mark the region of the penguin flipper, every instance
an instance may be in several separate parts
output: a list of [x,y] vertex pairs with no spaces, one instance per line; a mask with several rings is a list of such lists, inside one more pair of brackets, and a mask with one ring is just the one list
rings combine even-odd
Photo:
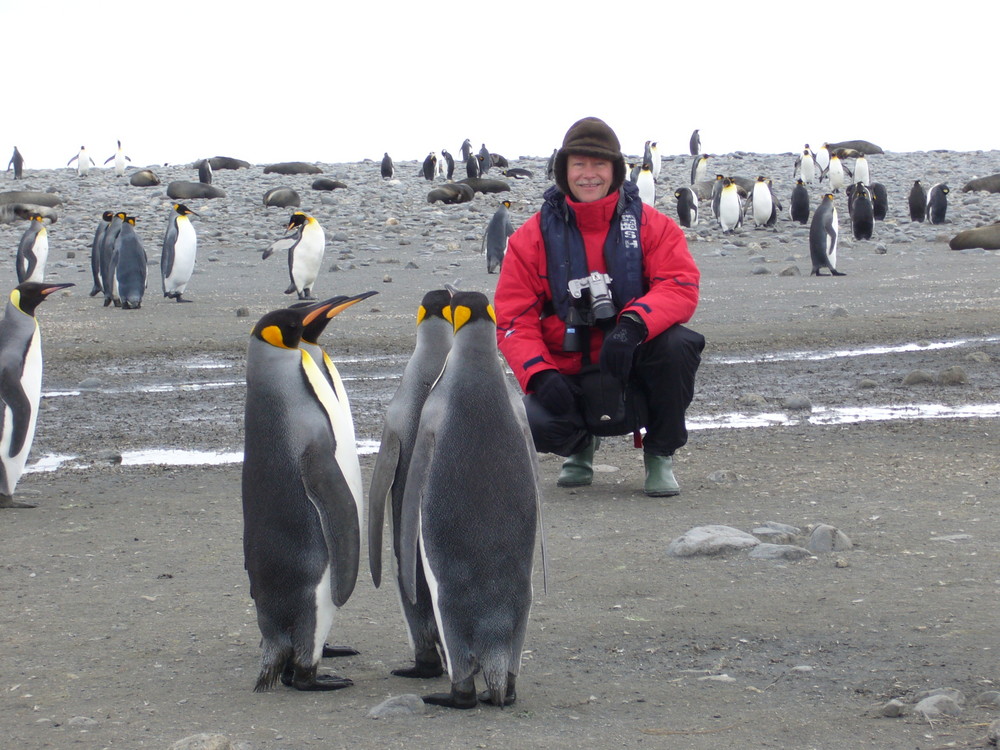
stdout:
[[421,429],[412,454],[402,503],[400,545],[400,573],[404,593],[411,603],[415,603],[417,591],[416,580],[416,567],[419,563],[418,556],[421,506],[432,460],[434,455],[436,439],[432,431]]
[[380,587],[382,563],[382,538],[386,503],[395,481],[396,473],[399,465],[400,443],[398,436],[390,431],[387,426],[383,433],[381,445],[376,460],[370,484],[369,499],[368,534],[370,571],[376,588]]
[[333,456],[322,451],[319,446],[311,445],[304,450],[300,463],[302,484],[308,498],[315,508],[319,517],[333,571],[331,583],[333,603],[339,608],[344,605],[352,593],[357,579],[360,551],[360,533],[357,507],[350,487]]
[[[6,367],[0,377],[0,398],[12,412],[12,421],[8,457],[17,456],[22,450],[26,441],[32,409],[31,403],[22,386],[20,368]],[[0,416],[0,425],[2,425],[2,416]]]
[[267,249],[263,252],[262,259],[266,259],[276,252],[287,250],[289,250],[294,247],[298,240],[298,237],[286,237],[276,241]]

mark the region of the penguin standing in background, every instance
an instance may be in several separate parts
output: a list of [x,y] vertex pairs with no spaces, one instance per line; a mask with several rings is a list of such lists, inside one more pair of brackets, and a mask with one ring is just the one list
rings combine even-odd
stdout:
[[481,673],[489,702],[500,707],[516,701],[516,685],[532,596],[532,559],[540,514],[536,456],[521,398],[512,391],[497,353],[495,315],[485,295],[477,292],[456,292],[449,311],[454,328],[454,340],[445,367],[423,404],[403,499],[401,563],[404,593],[413,603],[416,599],[418,566],[426,577],[451,684],[450,692],[423,696],[426,703],[456,708],[474,708],[478,703],[474,674]]
[[880,183],[874,182],[869,186],[872,194],[873,210],[873,216],[876,221],[883,221],[887,215],[888,199],[887,191],[884,185]]
[[442,149],[441,156],[444,160],[446,165],[446,169],[445,171],[447,180],[452,180],[454,175],[455,165],[455,161],[452,155],[446,149]]
[[870,169],[866,157],[863,153],[859,153],[855,161],[853,175],[854,183],[861,183],[867,186],[870,186]]
[[515,232],[511,221],[509,211],[511,204],[510,200],[503,200],[491,219],[484,234],[481,249],[487,256],[487,269],[489,274],[498,273],[502,265],[506,253],[509,236]]
[[[252,331],[247,355],[246,376],[245,443],[242,480],[245,562],[262,638],[262,661],[254,692],[266,691],[278,681],[299,690],[333,690],[351,686],[352,680],[316,672],[337,609],[345,604],[355,587],[360,556],[361,476],[354,446],[337,445],[338,423],[345,419],[332,387],[313,358],[300,344],[303,330],[337,303],[333,300],[306,307],[274,311],[262,316]],[[338,462],[345,451],[355,457],[342,465]]]
[[546,177],[549,181],[554,179],[554,171],[555,159],[558,152],[558,148],[554,149],[547,162],[546,167]]
[[655,194],[655,182],[653,177],[651,165],[647,162],[644,162],[635,181],[642,202],[650,206],[654,206]]
[[779,207],[774,198],[769,181],[763,176],[758,176],[752,190],[752,215],[755,226],[771,227],[776,225]]
[[848,178],[852,176],[850,172],[844,165],[841,158],[842,152],[839,151],[830,155],[829,163],[827,169],[831,186],[834,192],[839,192],[839,190],[846,187]]
[[127,216],[125,212],[116,212],[113,217],[110,224],[105,232],[101,241],[100,256],[101,283],[104,296],[104,306],[107,307],[113,303],[114,274],[112,268],[112,263],[115,243]]
[[649,164],[652,171],[652,158],[651,141],[647,140],[644,144],[643,156],[641,164]]
[[919,180],[916,180],[913,185],[908,196],[908,203],[910,219],[915,222],[923,222],[925,218],[927,202],[927,193]]
[[387,180],[393,178],[394,172],[394,165],[392,160],[388,153],[385,152],[381,162],[380,173],[382,178]]
[[695,156],[699,155],[701,152],[701,142],[699,130],[695,129],[690,137],[689,144],[690,155]]
[[198,165],[198,174],[199,182],[203,184],[212,184],[213,178],[213,172],[210,160],[208,159],[202,159]]
[[92,243],[91,266],[93,281],[92,289],[88,296],[93,297],[102,292],[103,288],[101,276],[101,249],[104,237],[108,230],[114,217],[114,212],[110,211],[105,211],[102,215],[102,219],[97,226]]
[[398,586],[398,592],[414,655],[414,667],[391,670],[393,675],[404,677],[427,678],[443,675],[439,636],[429,589],[421,564],[416,567],[414,601],[404,594],[401,558],[403,502],[412,453],[415,446],[421,411],[428,394],[443,368],[452,344],[453,328],[450,318],[450,293],[444,289],[425,293],[417,314],[416,345],[400,379],[399,385],[386,410],[379,451],[372,474],[369,493],[368,544],[370,568],[375,587],[380,587],[382,568],[382,538],[387,501],[389,504],[394,568]]
[[683,187],[676,190],[674,194],[677,201],[677,210],[679,222],[683,227],[690,228],[698,225],[698,198],[692,189],[688,187]]
[[658,179],[662,166],[662,160],[659,151],[657,142],[652,142],[650,146],[650,161],[654,180]]
[[275,252],[281,250],[288,250],[288,266],[291,283],[284,293],[289,294],[296,292],[299,300],[313,300],[312,287],[318,277],[325,249],[325,233],[317,220],[303,212],[294,212],[290,218],[286,230],[293,233],[273,243],[263,254],[262,259],[266,259]]
[[124,176],[126,169],[126,161],[131,162],[130,158],[124,154],[120,140],[118,140],[116,153],[107,159],[104,163],[105,165],[114,160],[114,171],[117,176]]
[[810,212],[809,195],[803,179],[799,177],[792,192],[790,202],[790,220],[803,224],[808,222]]
[[719,199],[718,218],[724,233],[731,233],[737,228],[742,226],[744,205],[743,200],[739,194],[736,183],[729,178],[724,178]]
[[822,181],[823,177],[827,174],[830,164],[831,154],[828,147],[828,143],[824,142],[822,146],[816,151],[814,156],[816,165],[819,169],[819,173],[817,177],[817,181]]
[[24,468],[34,437],[39,405],[43,364],[39,328],[34,315],[37,306],[53,292],[75,285],[71,283],[49,284],[34,282],[21,283],[10,293],[3,318],[0,322],[0,508],[31,508],[35,505],[13,501],[13,495]]
[[160,262],[163,294],[165,298],[171,298],[179,302],[191,302],[181,298],[194,271],[197,248],[197,237],[195,229],[188,217],[197,214],[185,205],[177,203],[173,205],[174,214],[169,220],[164,237]]
[[696,155],[696,156],[692,163],[691,172],[691,184],[693,185],[706,179],[707,163],[708,155]]
[[874,209],[871,191],[864,183],[858,182],[848,188],[848,204],[853,236],[858,240],[871,240],[874,224]]
[[84,176],[88,173],[91,166],[96,166],[95,162],[88,155],[84,146],[81,146],[78,155],[74,156],[67,163],[68,167],[73,161],[77,161],[77,172],[78,176]]
[[17,147],[15,146],[12,156],[7,166],[7,171],[10,171],[13,165],[14,177],[15,180],[21,180],[23,175],[23,167],[24,161],[22,156]]
[[818,168],[815,157],[810,148],[809,144],[805,144],[801,154],[797,159],[793,171],[793,177],[797,173],[804,183],[808,184],[815,181]]
[[429,181],[433,181],[435,177],[437,160],[436,154],[432,151],[425,158],[422,165],[422,173],[425,179]]
[[718,221],[720,213],[720,200],[725,178],[720,174],[716,174],[714,182],[712,186],[712,196],[711,198],[713,215]]
[[21,237],[16,254],[16,273],[19,284],[28,281],[35,282],[43,282],[48,254],[48,239],[42,216],[38,214],[31,214],[29,225]]
[[492,166],[492,157],[484,143],[483,143],[478,154],[480,163],[480,170],[481,174],[487,174]]
[[926,219],[932,224],[942,224],[946,222],[947,200],[947,196],[951,189],[945,183],[938,183],[933,185],[927,195],[926,214]]
[[438,157],[436,153],[434,154],[435,160],[435,176],[438,177],[446,178],[447,170],[447,166],[446,162],[443,157]]
[[834,197],[833,193],[827,193],[823,197],[813,216],[809,236],[812,267],[811,275],[821,276],[820,269],[824,267],[829,268],[833,276],[840,276],[845,274],[836,270],[837,250],[839,231],[837,210],[834,203]]
[[476,155],[471,155],[466,161],[467,178],[478,178],[480,175],[480,158]]
[[472,154],[472,148],[471,144],[470,139],[466,138],[463,142],[460,148],[461,157],[463,161],[467,162]]
[[127,216],[115,241],[111,264],[113,271],[113,299],[124,309],[140,309],[147,282],[147,255],[135,229],[136,217]]

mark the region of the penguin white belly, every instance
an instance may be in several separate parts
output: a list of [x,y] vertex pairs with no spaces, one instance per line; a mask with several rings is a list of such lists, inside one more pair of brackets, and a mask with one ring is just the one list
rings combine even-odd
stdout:
[[831,212],[830,223],[831,234],[827,234],[826,249],[827,247],[827,254],[830,264],[833,268],[837,268],[837,248],[839,233],[839,224],[837,211],[835,207]]
[[767,223],[771,215],[773,206],[770,192],[766,187],[762,187],[755,185],[753,193],[753,217],[756,225],[763,225]]
[[870,181],[870,175],[866,160],[858,159],[855,166],[855,172],[854,181],[868,185]]
[[124,155],[119,151],[116,155],[114,164],[115,174],[118,176],[122,176],[125,174],[126,164]]
[[803,155],[800,167],[800,176],[804,183],[812,183],[815,177],[813,157],[809,156]]
[[85,175],[89,172],[90,160],[88,155],[82,150],[78,156],[78,175]]
[[653,206],[655,195],[655,184],[652,176],[652,172],[647,170],[643,170],[638,177],[636,182],[642,202],[648,205]]
[[658,179],[662,165],[660,156],[657,148],[651,149],[652,159],[652,171],[654,179]]
[[44,282],[45,268],[47,260],[49,247],[47,233],[43,228],[37,235],[32,251],[36,259],[35,267],[31,275],[23,281]]
[[14,416],[12,410],[4,404],[4,417],[2,435],[0,435],[0,459],[3,463],[8,487],[0,487],[0,492],[9,496],[13,495],[17,483],[23,473],[33,440],[36,424],[41,390],[42,360],[40,339],[36,322],[36,327],[25,356],[21,379],[21,386],[31,406],[29,420],[24,442],[20,452],[14,456],[10,455]]
[[720,223],[724,231],[728,231],[733,229],[740,225],[740,216],[742,209],[738,194],[734,191],[722,194],[720,201],[719,215]]
[[831,160],[829,171],[830,184],[833,188],[838,189],[845,187],[845,177],[841,163],[839,160]]
[[177,222],[178,235],[174,247],[174,260],[170,275],[165,283],[165,291],[169,293],[183,293],[192,275],[196,257],[197,245],[196,233],[190,221],[185,218],[180,218]]
[[304,228],[301,240],[293,249],[292,278],[298,290],[311,289],[318,277],[325,249],[325,232],[317,225]]

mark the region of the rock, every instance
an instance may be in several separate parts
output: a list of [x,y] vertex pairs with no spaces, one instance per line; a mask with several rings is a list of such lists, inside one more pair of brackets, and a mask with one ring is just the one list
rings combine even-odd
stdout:
[[97,388],[101,386],[103,382],[102,380],[96,377],[88,377],[83,380],[79,383],[77,387],[81,389],[92,389]]
[[941,371],[938,376],[938,382],[943,385],[959,385],[968,383],[968,378],[963,368],[959,366],[953,366]]
[[749,557],[753,559],[765,559],[796,560],[811,556],[811,552],[804,548],[793,545],[764,543],[762,542],[750,550]]
[[802,394],[792,394],[782,400],[782,407],[787,410],[796,411],[812,411],[812,404],[809,398]]
[[742,407],[747,408],[765,408],[767,405],[767,400],[763,395],[754,393],[741,394],[737,399],[737,404]]
[[765,541],[778,545],[783,545],[788,544],[802,534],[801,529],[790,525],[773,522],[766,522],[764,525],[753,529],[752,532],[755,536]]
[[396,717],[417,716],[423,715],[426,709],[426,705],[420,697],[414,694],[404,694],[399,696],[392,697],[372,708],[367,714],[368,718],[376,719]]
[[903,716],[906,711],[906,707],[904,703],[897,699],[892,699],[882,706],[878,713],[883,717],[894,718]]
[[170,746],[170,750],[234,750],[233,744],[226,736],[219,734],[202,733],[189,736],[174,743]]
[[770,270],[765,266],[761,264],[754,266],[751,270],[751,275],[770,275]]
[[922,715],[926,719],[940,718],[944,716],[957,716],[962,713],[962,709],[954,699],[946,695],[933,695],[922,700],[913,707],[914,713]]
[[708,475],[708,480],[717,484],[736,484],[739,480],[738,475],[734,472],[730,470],[719,470]]
[[722,525],[708,525],[690,529],[686,533],[670,542],[667,548],[667,554],[676,557],[682,557],[698,555],[712,555],[737,550],[749,548],[760,544],[759,540],[752,535],[734,528]]
[[944,687],[946,688],[937,688],[918,692],[914,697],[914,701],[919,702],[929,697],[940,696],[946,696],[961,706],[965,701],[965,696],[963,692],[957,689]]
[[97,726],[98,722],[91,717],[77,716],[71,718],[68,722],[70,726],[81,727],[90,727]]
[[877,387],[878,385],[877,381],[869,378],[863,378],[859,381],[858,386],[859,388],[868,389],[872,389]]
[[779,276],[787,277],[791,276],[798,277],[802,275],[801,271],[797,265],[792,265],[786,267],[779,272]]
[[392,281],[392,277],[388,275],[384,275],[382,279],[383,284],[384,283],[391,283]]
[[903,385],[911,386],[913,385],[933,383],[934,379],[932,375],[922,370],[914,370],[907,374],[902,381]]
[[854,544],[849,537],[838,529],[830,525],[822,524],[814,529],[807,543],[807,548],[814,553],[851,550]]
[[986,737],[988,742],[993,745],[996,746],[1000,740],[1000,719],[992,721],[987,729]]
[[245,317],[249,317],[250,313],[249,309],[246,307],[241,307],[236,309],[235,314],[236,312],[236,317],[240,318]]
[[973,700],[973,704],[977,706],[992,707],[1000,707],[1000,691],[994,691],[985,691],[977,695]]

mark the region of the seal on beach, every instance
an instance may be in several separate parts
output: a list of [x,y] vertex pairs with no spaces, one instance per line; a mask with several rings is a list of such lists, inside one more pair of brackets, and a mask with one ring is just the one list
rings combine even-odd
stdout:
[[266,313],[254,327],[248,347],[246,371],[247,384],[242,492],[244,527],[244,557],[262,639],[261,666],[254,692],[271,689],[278,679],[297,690],[333,690],[351,686],[352,680],[316,672],[337,609],[345,604],[355,587],[360,556],[361,476],[354,445],[338,445],[339,424],[344,418],[335,394],[313,357],[299,346],[304,327],[336,305],[336,299],[315,305]]
[[293,207],[299,207],[301,204],[301,199],[298,193],[294,189],[287,187],[277,187],[269,190],[263,195],[263,205],[271,207],[278,207],[282,208]]
[[213,185],[187,181],[171,181],[167,187],[167,196],[175,200],[204,199],[225,198],[226,194],[223,190]]
[[529,179],[533,177],[533,174],[530,170],[522,168],[508,168],[501,173],[506,177],[516,179]]
[[140,309],[147,283],[147,271],[148,259],[141,241],[135,230],[136,217],[127,216],[115,241],[111,264],[113,272],[113,287],[112,296],[120,305],[122,309]]
[[79,177],[88,174],[90,166],[96,166],[96,163],[89,156],[84,146],[81,146],[79,152],[67,162],[67,167],[75,161],[77,162],[77,173]]
[[790,216],[791,220],[805,225],[809,219],[810,207],[808,191],[803,178],[796,179],[796,186],[793,188],[790,200]]
[[394,172],[394,166],[393,161],[387,152],[385,152],[381,162],[380,171],[381,177],[384,179],[392,179]]
[[874,208],[871,190],[865,184],[859,181],[847,188],[848,204],[853,236],[857,240],[871,240],[874,224]]
[[323,170],[316,165],[303,162],[284,162],[267,165],[262,172],[265,174],[296,175],[309,174],[320,174]]
[[19,285],[10,293],[3,318],[0,322],[0,421],[0,508],[31,508],[35,505],[13,501],[13,495],[22,473],[33,441],[38,413],[43,365],[39,327],[34,315],[37,306],[55,291],[75,286],[71,283],[53,284],[26,282]]
[[105,165],[114,160],[114,171],[117,176],[124,176],[126,169],[126,162],[131,162],[131,158],[124,154],[120,140],[118,140],[116,153],[109,157],[104,163]]
[[235,170],[247,168],[251,166],[249,162],[231,157],[221,156],[216,156],[209,159],[210,164],[213,170]]
[[134,172],[131,176],[129,181],[132,186],[141,187],[148,187],[160,185],[161,181],[153,171],[148,169],[145,169]]
[[465,709],[478,705],[474,676],[478,671],[486,682],[486,700],[498,706],[513,704],[531,601],[532,558],[540,514],[536,456],[521,398],[512,392],[497,352],[495,315],[485,295],[477,292],[456,292],[449,310],[455,333],[446,364],[423,404],[403,500],[402,575],[405,595],[416,601],[416,568],[421,567],[428,583],[451,685],[450,692],[424,696],[425,703]]
[[692,133],[689,140],[689,147],[690,155],[695,156],[699,155],[701,152],[701,140],[699,130],[695,129]]
[[868,155],[885,154],[882,148],[870,142],[863,140],[851,140],[847,141],[825,144],[831,153],[841,149],[849,151],[855,151],[864,155]]
[[810,228],[809,239],[812,268],[810,275],[820,276],[820,269],[825,267],[829,269],[833,276],[841,276],[845,274],[836,270],[837,250],[839,231],[838,216],[833,193],[827,193],[822,198],[814,213]]
[[263,254],[262,259],[266,259],[276,251],[288,250],[288,266],[291,283],[284,293],[289,294],[296,292],[299,300],[310,300],[315,299],[312,294],[312,288],[318,276],[325,249],[325,233],[317,220],[303,212],[297,210],[290,218],[286,228],[291,234],[273,243]]
[[41,215],[36,214],[31,217],[31,221],[20,239],[16,253],[16,272],[18,283],[29,282],[43,282],[48,254],[48,236]]
[[695,227],[698,223],[698,198],[694,191],[689,187],[685,186],[677,189],[674,194],[676,201],[678,218],[681,226],[688,228]]
[[493,193],[505,192],[510,190],[510,184],[504,180],[490,179],[489,178],[467,178],[454,184],[464,184],[472,187],[475,192],[484,194]]
[[927,193],[920,181],[916,179],[908,195],[908,208],[911,221],[920,222],[924,221],[927,208]]
[[169,221],[164,236],[160,263],[163,294],[165,298],[175,299],[178,303],[191,301],[181,299],[194,270],[197,248],[197,238],[195,229],[188,217],[197,214],[186,206],[178,203],[173,206],[174,212]]
[[489,274],[498,273],[502,265],[506,253],[509,236],[515,232],[511,221],[509,211],[511,204],[510,200],[503,200],[489,222],[482,241],[481,251],[485,253],[487,260],[487,269]]
[[991,225],[961,231],[949,241],[949,247],[953,250],[960,250],[976,248],[981,248],[989,250],[1000,250],[1000,223],[995,223]]
[[888,194],[884,185],[874,181],[870,186],[872,197],[874,220],[879,221],[884,220],[887,214],[888,206]]
[[390,510],[393,558],[399,597],[414,653],[414,667],[391,670],[393,675],[405,677],[426,678],[441,676],[443,669],[439,648],[440,642],[430,594],[422,566],[417,566],[413,601],[403,592],[401,557],[403,502],[411,457],[415,446],[420,414],[427,396],[442,370],[452,344],[453,328],[450,318],[450,293],[445,290],[433,290],[424,295],[417,313],[416,345],[386,410],[379,449],[372,474],[369,493],[368,544],[370,569],[375,587],[380,587],[382,571],[382,538],[387,502]]
[[321,191],[332,191],[338,189],[346,189],[347,185],[340,181],[325,177],[321,177],[314,180],[311,185],[311,189]]
[[59,207],[62,203],[61,198],[55,193],[35,191],[7,191],[0,193],[0,205],[24,204],[51,207]]
[[947,202],[947,196],[950,191],[949,187],[943,183],[938,183],[933,185],[927,195],[926,218],[931,224],[942,224],[946,222]]
[[12,166],[14,173],[14,180],[21,180],[23,175],[23,167],[24,161],[23,157],[15,145],[13,153],[5,171],[10,171]]
[[433,203],[439,201],[445,204],[457,204],[472,201],[476,193],[471,186],[460,183],[451,183],[435,188],[429,191],[427,197],[428,203]]
[[992,193],[996,193],[1000,192],[1000,174],[995,174],[985,177],[972,179],[961,188],[961,192],[984,191]]

